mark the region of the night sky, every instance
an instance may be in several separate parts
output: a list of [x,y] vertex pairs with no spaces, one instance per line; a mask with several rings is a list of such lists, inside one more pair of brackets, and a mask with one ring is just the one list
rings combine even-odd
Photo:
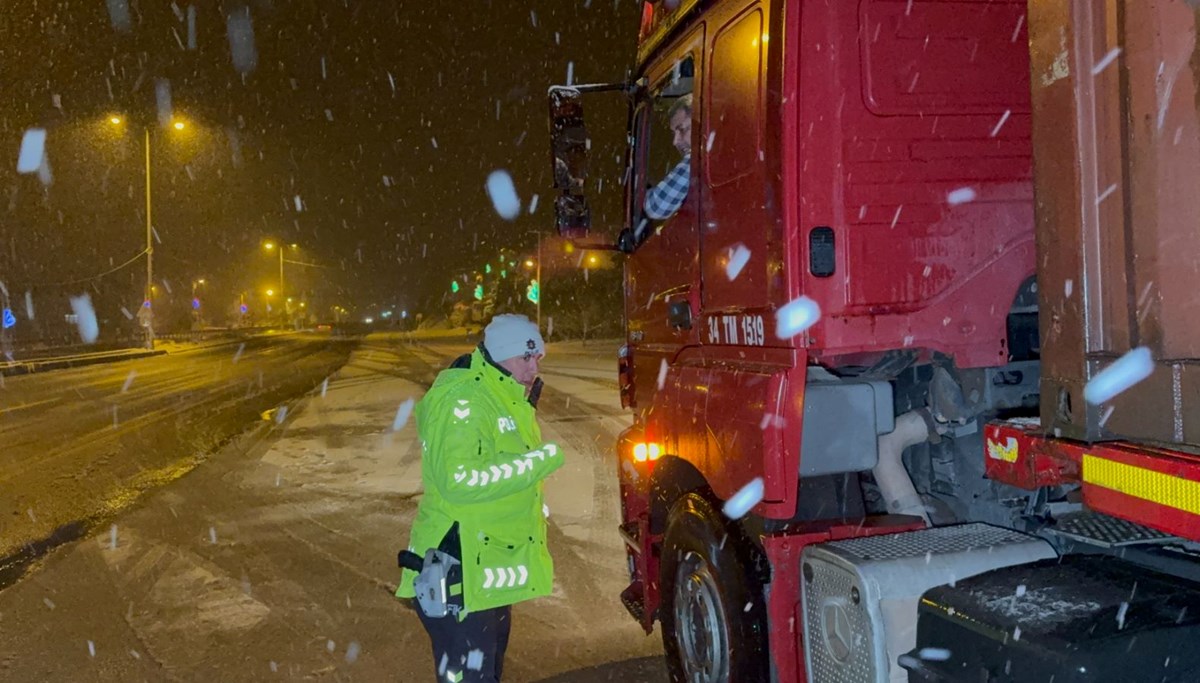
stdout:
[[[632,66],[640,5],[636,0],[559,0],[434,2],[367,0],[212,2],[113,0],[27,0],[11,4],[0,17],[0,135],[9,160],[0,164],[0,277],[15,300],[29,290],[40,305],[90,290],[102,318],[141,301],[144,260],[97,280],[93,278],[133,258],[144,246],[142,128],[152,130],[156,282],[177,296],[205,277],[208,299],[223,305],[242,291],[256,292],[276,283],[279,263],[259,246],[265,238],[299,244],[295,260],[324,267],[287,266],[288,292],[304,291],[325,307],[336,303],[363,311],[379,305],[418,308],[435,306],[455,273],[476,268],[502,245],[533,250],[532,230],[553,230],[545,90],[572,74],[575,82],[622,80]],[[594,181],[604,180],[602,195],[591,189],[596,224],[620,221],[620,162],[626,106],[614,95],[589,99]],[[48,128],[47,154],[54,181],[48,188],[35,176],[15,173],[23,132],[34,126]],[[512,223],[498,217],[484,190],[485,178],[496,168],[510,171],[525,207]],[[232,58],[227,16],[248,13],[253,24],[254,69],[240,73]],[[189,125],[182,133],[158,126],[160,83],[169,83],[173,113]],[[128,4],[128,31],[115,27],[109,7]],[[188,50],[188,4],[196,5],[196,49]],[[533,194],[541,195],[535,214],[527,211]],[[126,118],[120,127],[107,123],[114,113]]]

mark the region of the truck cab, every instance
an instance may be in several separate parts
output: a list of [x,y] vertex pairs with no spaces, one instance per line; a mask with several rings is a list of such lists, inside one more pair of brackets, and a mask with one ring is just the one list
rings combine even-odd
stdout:
[[552,87],[550,97],[559,232],[583,240],[590,226],[583,181],[587,174],[583,101],[592,91],[620,91],[629,103],[624,222],[614,245],[626,254],[624,289],[627,339],[619,360],[622,402],[635,418],[617,448],[630,585],[620,598],[649,633],[657,619],[674,680],[905,680],[921,667],[900,662],[917,644],[917,607],[923,592],[964,578],[1056,558],[1066,545],[1038,534],[1053,515],[1085,511],[1070,483],[987,476],[993,420],[1034,425],[1042,408],[1038,279],[1029,11],[1023,0],[945,2],[938,0],[665,0],[644,3],[635,74],[624,84]]

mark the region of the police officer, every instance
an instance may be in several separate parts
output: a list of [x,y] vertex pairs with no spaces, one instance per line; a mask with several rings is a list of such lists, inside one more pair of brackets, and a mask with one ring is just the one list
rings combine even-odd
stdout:
[[[448,594],[452,613],[439,618],[427,615],[415,601],[416,610],[431,639],[439,681],[499,681],[511,623],[511,604],[551,593],[554,569],[547,547],[547,526],[543,500],[543,480],[563,464],[563,456],[554,444],[543,443],[534,410],[541,383],[537,370],[546,348],[536,325],[521,315],[497,315],[485,330],[482,344],[441,372],[416,408],[417,430],[422,443],[422,476],[424,491],[411,532],[409,550],[421,556],[434,547],[462,561],[450,575]],[[396,596],[413,598],[415,572],[405,569]]]

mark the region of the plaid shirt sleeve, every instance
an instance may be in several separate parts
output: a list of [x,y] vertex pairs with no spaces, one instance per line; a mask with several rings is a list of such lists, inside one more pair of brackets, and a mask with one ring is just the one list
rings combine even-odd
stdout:
[[682,159],[660,182],[647,193],[644,204],[645,213],[650,218],[656,220],[663,220],[672,216],[682,205],[688,194],[690,179],[690,156]]

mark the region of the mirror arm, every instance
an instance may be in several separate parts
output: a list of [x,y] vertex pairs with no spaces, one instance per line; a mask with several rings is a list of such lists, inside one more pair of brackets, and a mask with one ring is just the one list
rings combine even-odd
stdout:
[[621,82],[617,83],[605,83],[570,85],[554,85],[549,87],[548,94],[561,90],[565,90],[574,91],[580,93],[607,92],[622,91],[620,92],[631,93],[637,84],[627,82]]

